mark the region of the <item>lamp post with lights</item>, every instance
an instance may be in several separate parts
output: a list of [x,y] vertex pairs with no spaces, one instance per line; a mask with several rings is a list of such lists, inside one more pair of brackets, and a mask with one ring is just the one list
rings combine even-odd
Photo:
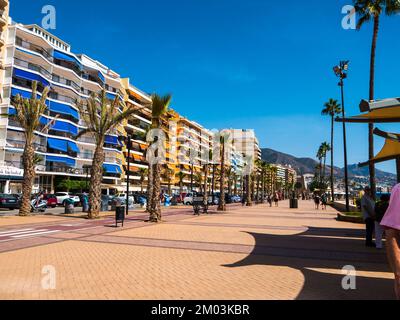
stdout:
[[347,150],[346,128],[346,124],[344,120],[345,118],[345,113],[344,90],[344,80],[347,76],[349,61],[340,61],[339,65],[338,65],[333,68],[335,74],[340,80],[338,84],[341,88],[342,113],[343,121],[343,135],[344,157],[344,162],[345,184],[345,192],[346,208],[347,213],[350,211],[349,204],[349,196],[348,173]]

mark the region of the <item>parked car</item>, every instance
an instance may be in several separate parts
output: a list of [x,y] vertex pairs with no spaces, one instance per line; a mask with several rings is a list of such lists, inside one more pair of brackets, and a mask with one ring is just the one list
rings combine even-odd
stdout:
[[57,204],[60,205],[64,206],[65,204],[65,200],[70,198],[74,200],[74,204],[79,204],[80,200],[79,197],[68,192],[56,192],[55,195],[57,199]]
[[241,196],[237,195],[233,195],[232,197],[231,195],[231,199],[233,203],[240,203],[241,201]]
[[190,192],[186,194],[183,201],[184,205],[192,205],[193,203],[193,195],[195,195],[191,192]]
[[[123,206],[124,205],[126,204],[126,197],[127,199],[126,193],[120,193],[114,196],[115,197],[110,198],[111,202],[116,201],[114,200],[119,200]],[[130,203],[134,204],[135,202],[134,196],[130,195],[129,198],[129,203]]]
[[136,204],[139,204],[143,206],[147,204],[147,197],[143,195],[134,195],[134,200]]
[[57,202],[57,197],[53,194],[44,194],[42,199],[47,201],[47,206],[50,207],[54,208],[57,207],[58,201]]
[[3,208],[11,210],[20,208],[20,199],[18,196],[11,194],[0,194],[0,208]]

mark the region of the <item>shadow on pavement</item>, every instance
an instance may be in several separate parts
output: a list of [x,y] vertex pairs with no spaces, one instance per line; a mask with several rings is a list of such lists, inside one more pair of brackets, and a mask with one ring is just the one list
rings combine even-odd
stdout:
[[[311,227],[308,231],[295,235],[276,235],[245,232],[255,238],[255,245],[253,250],[246,258],[233,264],[224,266],[233,268],[254,265],[264,265],[289,267],[301,271],[304,277],[304,285],[296,299],[316,299],[320,300],[333,299],[394,299],[394,287],[393,280],[374,277],[356,276],[356,290],[343,290],[342,285],[343,276],[340,271],[345,265],[353,265],[357,271],[382,272],[390,272],[384,251],[378,251],[374,248],[368,248],[364,247],[363,231],[356,229],[315,228]],[[337,274],[333,274],[331,270],[317,271],[311,269],[332,269],[339,270]]]

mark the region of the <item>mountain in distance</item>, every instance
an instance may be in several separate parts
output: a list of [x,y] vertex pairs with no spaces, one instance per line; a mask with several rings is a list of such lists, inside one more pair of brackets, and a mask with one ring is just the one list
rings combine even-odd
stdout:
[[[298,158],[291,155],[267,148],[263,148],[262,151],[262,160],[263,160],[269,163],[276,164],[289,165],[296,170],[298,174],[315,174],[315,168],[319,163],[315,160],[311,158]],[[369,171],[368,167],[360,167],[359,168],[357,164],[348,165],[348,172],[350,178],[355,177],[366,177],[369,175]],[[396,180],[396,175],[391,173],[376,169],[376,178],[381,181],[386,180]],[[334,175],[339,178],[344,176],[344,168],[334,167]],[[327,171],[328,173],[331,167],[327,165]]]

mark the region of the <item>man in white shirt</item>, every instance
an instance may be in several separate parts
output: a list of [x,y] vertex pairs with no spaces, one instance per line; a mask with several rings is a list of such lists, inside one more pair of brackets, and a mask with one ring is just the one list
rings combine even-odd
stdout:
[[374,230],[375,212],[375,202],[371,195],[371,191],[370,187],[366,186],[364,190],[364,194],[362,198],[361,199],[361,210],[363,217],[363,219],[366,225],[366,246],[369,247],[375,247],[375,244],[372,239],[373,237]]

